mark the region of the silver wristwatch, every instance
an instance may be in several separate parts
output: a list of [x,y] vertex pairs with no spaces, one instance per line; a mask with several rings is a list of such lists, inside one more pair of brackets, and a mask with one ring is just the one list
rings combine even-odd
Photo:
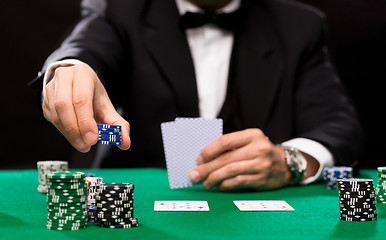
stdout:
[[300,183],[303,179],[305,175],[307,167],[307,161],[301,152],[295,148],[294,147],[286,146],[281,145],[281,146],[284,150],[286,155],[286,161],[290,170],[294,175],[295,179],[292,184],[294,185]]

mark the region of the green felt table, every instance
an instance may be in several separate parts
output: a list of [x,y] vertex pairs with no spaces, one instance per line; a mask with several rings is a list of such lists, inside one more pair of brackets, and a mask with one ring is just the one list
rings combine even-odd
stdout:
[[[141,226],[130,229],[107,229],[98,227],[94,223],[90,223],[86,229],[75,231],[58,231],[46,229],[47,209],[46,196],[37,191],[38,181],[38,174],[36,170],[26,170],[0,171],[0,181],[2,185],[0,192],[0,239],[103,239],[107,240],[114,239],[219,239],[309,239],[386,239],[386,207],[381,204],[377,204],[378,220],[371,222],[348,222],[339,220],[338,192],[334,190],[327,190],[323,183],[306,186],[291,187],[272,191],[226,193],[215,191],[209,191],[198,185],[184,189],[173,190],[169,189],[166,169],[102,169],[98,170],[76,169],[81,171],[94,173],[98,176],[103,177],[103,182],[129,182],[135,184],[135,215]],[[233,203],[234,200],[285,200],[296,210],[289,212],[240,212]],[[155,200],[207,200],[210,208],[210,212],[154,212],[154,204]],[[377,183],[376,170],[362,170],[359,177],[372,178]]]

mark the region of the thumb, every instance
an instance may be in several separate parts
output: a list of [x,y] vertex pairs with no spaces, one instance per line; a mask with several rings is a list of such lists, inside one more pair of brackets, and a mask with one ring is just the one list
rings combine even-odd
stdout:
[[103,124],[114,125],[120,125],[121,127],[122,144],[117,146],[121,149],[125,150],[129,149],[131,145],[130,134],[130,125],[116,110],[110,100],[105,91],[102,91],[105,93],[100,94],[96,94],[94,100],[94,117],[97,123]]
[[131,145],[130,132],[130,125],[122,116],[118,114],[118,113],[114,108],[115,115],[114,120],[110,121],[106,120],[107,124],[118,125],[120,125],[121,126],[122,144],[117,146],[121,149],[124,150],[125,150],[129,149]]

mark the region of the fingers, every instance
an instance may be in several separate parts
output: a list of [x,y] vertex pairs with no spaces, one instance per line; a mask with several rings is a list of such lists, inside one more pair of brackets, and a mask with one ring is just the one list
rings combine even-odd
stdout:
[[52,94],[52,89],[47,89],[46,94],[48,94],[49,99],[48,101],[52,104],[51,113],[52,117],[51,121],[58,129],[77,150],[81,152],[86,152],[90,150],[90,145],[85,142],[82,137],[79,130],[76,113],[75,113],[72,102],[73,92],[73,85],[74,73],[68,68],[59,68],[55,73],[54,79],[48,85],[55,85],[54,90]]
[[[246,160],[258,159],[267,157],[273,149],[272,143],[258,130],[247,130],[233,133],[226,135],[227,139],[223,140],[220,138],[215,141],[202,150],[201,154],[206,161],[199,163],[199,166],[192,170],[190,177],[195,182],[199,182],[205,179],[214,171],[232,162],[236,162]],[[228,150],[220,155],[217,153],[222,151],[220,150],[228,149],[228,146],[231,146],[232,150]]]
[[[74,80],[72,86],[72,99],[66,99],[73,102],[72,103],[75,116],[81,137],[85,144],[90,146],[95,144],[98,140],[98,133],[96,125],[96,121],[94,119],[93,104],[95,84],[97,78],[94,72],[90,71],[86,69],[86,65],[80,64],[74,67],[78,69],[75,72]],[[68,89],[64,89],[64,91],[69,92]]]
[[233,178],[225,179],[219,186],[218,184],[218,189],[221,191],[229,191],[239,189],[246,189],[261,190],[268,189],[264,186],[263,182],[264,184],[263,176],[259,174],[255,174],[251,175],[238,175]]
[[202,162],[194,169],[190,172],[190,177],[194,182],[198,182],[202,181],[205,188],[209,189],[216,186],[221,190],[227,190],[241,188],[266,189],[282,187],[288,183],[288,168],[285,162],[285,157],[270,141],[259,129],[249,129],[225,135],[204,148],[200,154],[202,158]]
[[225,166],[231,162],[239,161],[247,159],[251,159],[246,156],[247,152],[239,149],[235,149],[235,150],[223,153],[223,154],[219,156],[215,159],[209,162],[202,164],[201,164],[191,171],[190,176],[191,180],[195,182],[199,182],[204,180],[205,179],[213,172],[220,168]]
[[115,125],[120,125],[122,128],[121,132],[122,136],[122,144],[117,146],[121,149],[125,150],[129,149],[131,145],[130,134],[130,124],[122,117],[117,113],[111,102],[107,102],[105,107],[105,111],[103,111],[103,115],[98,116],[97,119],[101,122],[108,124]]
[[[291,178],[291,174],[285,162],[285,156],[281,156],[282,154],[274,146],[273,148],[274,153],[265,154],[251,159],[245,157],[245,160],[233,161],[229,161],[218,168],[207,172],[209,172],[207,176],[203,182],[203,186],[208,189],[216,187],[220,190],[231,190],[243,188],[248,188],[258,190],[279,188],[289,184]],[[211,163],[217,161],[218,159],[214,160],[214,161],[200,165],[196,170],[203,172],[209,168]],[[198,169],[204,167],[205,170]]]
[[[203,186],[208,189],[209,189],[215,186],[221,186],[225,181],[229,179],[233,179],[232,184],[231,184],[233,188],[250,187],[254,184],[260,184],[257,182],[250,182],[245,180],[248,180],[240,176],[255,174],[257,175],[261,171],[258,160],[247,160],[245,161],[233,162],[226,165],[225,166],[214,171],[207,177],[203,183]],[[227,183],[229,186],[229,180]]]
[[128,122],[124,119],[121,117],[120,117],[117,123],[117,124],[122,126],[122,144],[118,146],[120,149],[125,150],[129,149],[131,145],[130,134],[130,126]]
[[216,158],[224,152],[233,150],[239,148],[248,144],[253,141],[257,138],[262,138],[266,139],[266,137],[261,130],[257,129],[247,129],[247,130],[235,132],[223,135],[211,143],[203,149],[197,158],[197,162],[200,164],[208,162]]
[[111,102],[103,85],[97,81],[95,89],[95,95],[99,97],[94,97],[94,117],[98,123],[101,123],[113,125],[120,125],[122,128],[121,135],[122,133],[122,144],[117,146],[121,149],[125,150],[129,149],[131,145],[130,134],[130,124],[120,115],[118,113]]

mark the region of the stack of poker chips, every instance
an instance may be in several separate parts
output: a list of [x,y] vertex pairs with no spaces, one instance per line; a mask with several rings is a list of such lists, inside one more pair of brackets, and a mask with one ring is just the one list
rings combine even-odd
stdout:
[[342,179],[338,181],[339,196],[340,212],[340,219],[347,221],[373,221],[377,220],[377,215],[375,193],[374,189],[373,180],[369,179]]
[[47,192],[47,187],[46,174],[52,172],[58,172],[67,171],[69,170],[68,163],[67,161],[39,161],[38,163],[37,161],[37,166],[39,177],[39,185],[37,189],[40,193],[42,193],[46,194]]
[[336,167],[326,167],[323,172],[323,177],[325,181],[327,190],[328,189],[337,189],[337,180],[340,179],[346,179],[353,178],[353,169],[350,167],[338,166]]
[[376,200],[381,203],[386,204],[386,167],[379,167],[377,168],[378,172],[377,174],[378,176],[378,184],[376,188]]
[[98,128],[99,135],[98,144],[111,145],[120,145],[122,144],[121,127],[122,126],[117,125],[97,124]]
[[103,178],[99,177],[86,177],[85,179],[87,186],[88,191],[87,192],[87,201],[88,217],[88,221],[91,222],[97,222],[95,215],[95,195],[99,186],[103,181]]
[[87,188],[85,181],[84,173],[80,172],[75,172],[68,171],[64,172],[53,172],[47,174],[47,182],[48,188],[47,197],[48,211],[47,228],[53,230],[78,230],[87,227]]
[[96,194],[96,216],[100,226],[106,228],[130,228],[138,226],[138,222],[136,218],[134,218],[134,185],[127,183],[104,183],[100,185],[98,190]]

